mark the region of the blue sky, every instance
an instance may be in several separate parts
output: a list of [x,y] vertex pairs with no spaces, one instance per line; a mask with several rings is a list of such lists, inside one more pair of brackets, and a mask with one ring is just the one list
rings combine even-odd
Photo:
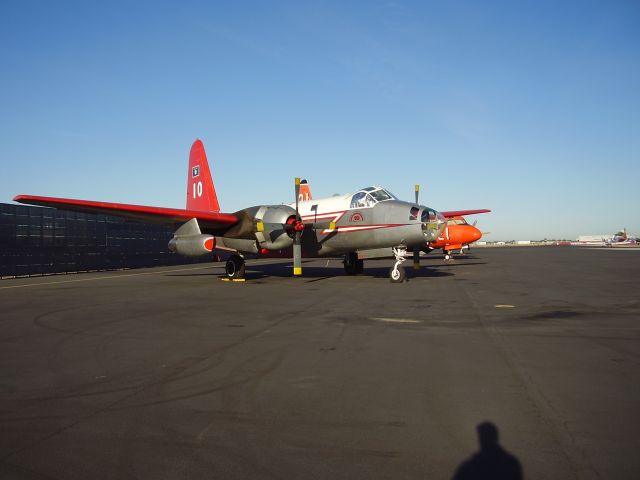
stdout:
[[494,213],[476,217],[488,240],[575,237],[580,234],[612,233],[624,227],[640,235],[637,195],[640,178],[640,1],[563,1],[269,2],[62,2],[5,0],[0,5],[0,202],[22,193],[184,208],[188,151],[195,137],[204,140],[223,211],[234,211],[247,206],[293,200],[293,176],[308,177],[315,197],[351,192],[370,184],[382,184],[401,198],[411,199],[415,182],[422,185],[421,202],[440,210],[491,208]]

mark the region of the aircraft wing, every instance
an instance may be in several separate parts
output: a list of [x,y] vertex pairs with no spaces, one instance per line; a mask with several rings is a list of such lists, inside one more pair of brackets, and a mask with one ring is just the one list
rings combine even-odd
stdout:
[[128,220],[149,223],[174,225],[181,224],[196,217],[203,232],[214,234],[221,234],[240,220],[233,214],[167,208],[125,204],[39,196],[23,195],[18,195],[13,200],[20,203],[50,207],[54,207],[59,209],[87,213],[108,215],[122,217]]
[[462,216],[476,214],[484,213],[488,213],[492,211],[488,209],[477,209],[475,210],[468,210],[450,211],[446,211],[440,212],[443,216],[448,217]]

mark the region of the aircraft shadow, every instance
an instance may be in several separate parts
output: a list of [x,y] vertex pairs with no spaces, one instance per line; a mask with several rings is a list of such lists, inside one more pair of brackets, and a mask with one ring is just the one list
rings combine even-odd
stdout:
[[[263,265],[255,266],[247,265],[245,276],[246,280],[269,277],[292,277],[291,265],[279,264],[277,265]],[[337,277],[347,277],[342,266],[338,267],[325,267],[303,266],[303,278],[319,279]],[[406,270],[408,280],[415,278],[441,277],[452,276],[453,274],[449,272],[445,272],[429,268],[422,267],[418,272],[414,271],[408,266]],[[390,266],[380,267],[365,267],[363,273],[353,277],[388,278]]]
[[444,263],[440,265],[429,265],[430,268],[447,267],[459,266],[480,265],[485,265],[488,263],[486,262],[464,262],[462,263],[450,262],[448,263]]
[[184,274],[180,273],[176,274],[166,274],[166,276],[173,277],[187,277],[208,276],[220,276],[220,273],[213,272],[211,273],[196,273]]
[[[273,277],[292,277],[292,268],[291,264],[279,262],[271,264],[265,264],[253,265],[247,262],[245,276],[246,280],[252,280]],[[303,278],[322,280],[335,277],[349,277],[345,273],[340,260],[334,260],[330,266],[307,266],[303,261]],[[423,263],[419,271],[415,271],[410,264],[404,266],[408,281],[414,278],[429,278],[453,276],[454,274],[440,269],[448,269],[453,264],[427,265]],[[365,265],[363,273],[354,277],[388,278],[392,264],[376,265],[377,260],[370,260]],[[176,277],[224,277],[224,266],[217,266],[214,272],[182,273],[169,273],[165,276]],[[457,265],[472,265],[485,263],[467,263]]]
[[486,421],[476,426],[480,450],[459,465],[452,479],[453,480],[522,480],[523,476],[522,467],[519,460],[513,455],[504,449],[498,442],[498,429],[493,423]]

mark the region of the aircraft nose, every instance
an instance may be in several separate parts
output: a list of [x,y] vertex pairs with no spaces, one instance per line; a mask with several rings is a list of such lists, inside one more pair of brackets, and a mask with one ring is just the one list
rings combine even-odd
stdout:
[[479,240],[482,236],[482,234],[480,230],[475,227],[472,226],[471,229],[471,237],[474,239],[471,241],[475,241]]
[[421,217],[421,222],[424,238],[428,241],[434,240],[440,236],[444,230],[446,225],[446,218],[441,213],[427,207],[421,207],[423,210]]

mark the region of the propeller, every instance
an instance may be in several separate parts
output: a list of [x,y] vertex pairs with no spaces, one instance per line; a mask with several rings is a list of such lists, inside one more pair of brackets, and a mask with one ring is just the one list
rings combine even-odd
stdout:
[[[413,252],[413,267],[416,271],[420,269],[420,248],[418,247],[414,247]],[[414,188],[415,196],[415,204],[419,206],[419,196],[420,186],[419,184],[415,184]]]
[[[488,235],[492,233],[489,231],[483,232],[485,231],[481,231],[482,236]],[[477,228],[476,226],[478,222],[479,221],[475,220],[472,225],[472,226]]]
[[300,185],[301,181],[299,177],[295,177],[295,210],[296,218],[294,226],[295,236],[294,234],[293,251],[293,275],[298,276],[302,275],[301,246],[301,242],[302,230],[304,229],[304,225],[299,214],[299,203]]

